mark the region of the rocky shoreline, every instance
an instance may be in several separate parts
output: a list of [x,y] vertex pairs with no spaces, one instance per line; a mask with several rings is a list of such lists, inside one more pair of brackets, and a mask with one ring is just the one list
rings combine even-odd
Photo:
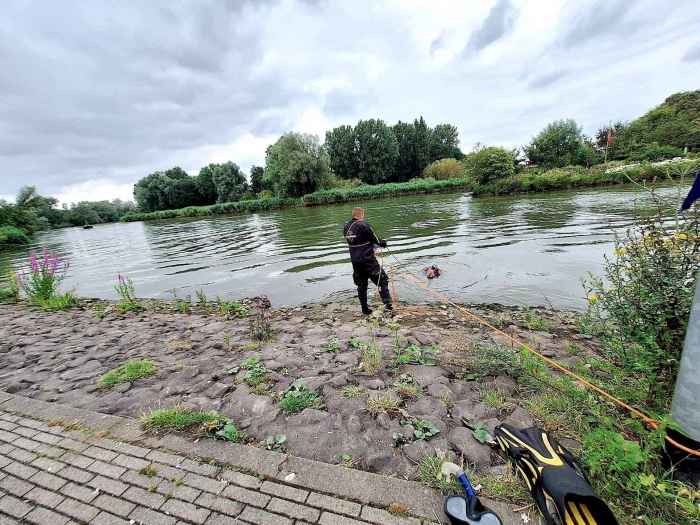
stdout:
[[[286,435],[286,451],[314,460],[343,463],[374,472],[414,479],[420,458],[436,451],[462,457],[482,472],[498,471],[502,462],[463,425],[481,423],[490,430],[503,421],[522,428],[533,425],[532,416],[520,406],[521,386],[505,374],[482,369],[473,349],[510,345],[505,338],[441,305],[404,306],[391,317],[364,318],[353,301],[270,310],[274,341],[256,347],[251,338],[251,314],[229,319],[195,307],[187,314],[160,302],[162,308],[136,313],[118,313],[113,303],[86,301],[81,308],[54,312],[32,310],[22,304],[0,306],[0,389],[13,394],[136,419],[153,409],[179,405],[203,411],[214,410],[232,419],[253,444],[271,435]],[[574,313],[493,305],[471,305],[469,310],[570,368],[598,350],[597,343],[577,331]],[[158,375],[105,390],[97,385],[102,374],[136,358],[156,361]],[[281,392],[297,381],[304,381],[310,390],[316,390],[326,400],[324,409],[308,408],[296,415],[286,415],[280,408]],[[245,370],[228,373],[246,359],[258,358],[266,371],[267,392],[255,393],[243,380]],[[378,372],[362,370],[363,348],[380,348],[381,364]],[[399,400],[398,408],[378,413],[368,412],[368,400],[378,396]],[[430,439],[415,439],[415,422],[426,419],[440,431]],[[485,402],[485,396],[495,394],[503,400],[501,407]],[[415,387],[410,395],[396,385],[402,381]],[[396,362],[401,354],[414,356],[409,363]]]

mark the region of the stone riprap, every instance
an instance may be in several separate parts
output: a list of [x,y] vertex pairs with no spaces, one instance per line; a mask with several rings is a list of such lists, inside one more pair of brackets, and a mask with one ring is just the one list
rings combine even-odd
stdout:
[[[118,314],[111,305],[103,312],[90,308],[57,312],[31,311],[22,305],[0,306],[0,389],[33,399],[135,419],[152,410],[177,404],[204,411],[215,410],[230,418],[255,443],[271,435],[286,435],[286,450],[302,457],[334,464],[349,456],[353,464],[361,469],[415,480],[418,461],[427,453],[451,451],[484,471],[501,460],[474,438],[461,422],[481,422],[491,429],[503,421],[525,428],[533,422],[518,404],[518,385],[506,375],[470,379],[462,373],[472,345],[504,344],[504,338],[440,306],[417,306],[404,309],[387,322],[401,323],[398,341],[386,321],[372,323],[358,315],[356,304],[345,302],[272,310],[275,341],[254,349],[245,349],[252,341],[250,333],[251,316],[230,319],[212,315],[149,312]],[[548,318],[551,328],[548,332],[523,329],[523,308],[473,307],[473,311],[502,326],[507,332],[572,366],[582,359],[566,350],[574,342],[583,348],[594,344],[570,333],[560,314],[540,308],[529,314]],[[400,373],[411,374],[423,391],[416,399],[405,399],[400,406],[412,416],[433,422],[441,432],[430,440],[395,446],[396,433],[411,439],[414,428],[401,425],[399,413],[371,415],[366,409],[367,398],[381,394],[397,395],[394,383]],[[279,397],[288,386],[301,379],[325,397],[325,409],[307,409],[291,417],[281,410]],[[101,390],[98,379],[111,369],[135,359],[156,360],[158,375]],[[269,395],[255,395],[242,380],[245,370],[229,375],[229,369],[256,355],[261,357],[270,387]],[[398,371],[390,369],[390,360],[409,345],[438,348],[437,365],[405,364]],[[352,339],[359,344],[377,344],[383,354],[382,369],[377,374],[360,370],[361,351],[349,343]],[[501,391],[509,402],[507,410],[496,410],[481,401],[484,387]],[[362,392],[351,400],[343,396],[343,386],[362,386]],[[336,339],[337,355],[322,345]]]

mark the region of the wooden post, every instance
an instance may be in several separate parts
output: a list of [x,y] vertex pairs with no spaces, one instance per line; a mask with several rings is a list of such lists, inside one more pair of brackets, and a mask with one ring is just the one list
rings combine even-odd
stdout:
[[389,265],[390,271],[390,278],[392,290],[392,292],[393,301],[396,305],[398,302],[398,300],[394,284],[393,267],[393,265]]

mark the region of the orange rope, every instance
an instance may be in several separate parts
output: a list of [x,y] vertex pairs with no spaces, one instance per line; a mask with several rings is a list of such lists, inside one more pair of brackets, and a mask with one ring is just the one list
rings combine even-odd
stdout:
[[[493,330],[512,342],[526,350],[562,372],[578,381],[584,385],[623,407],[638,416],[646,423],[657,429],[662,421],[655,420],[647,416],[638,410],[627,404],[552,360],[544,356],[530,347],[490,324],[486,321],[453,302],[448,299],[439,293],[426,286],[420,281],[411,275],[397,268],[397,271],[407,279],[419,287],[434,295],[446,303],[454,307],[464,314]],[[694,450],[679,444],[667,435],[664,438],[670,443],[679,449],[692,455],[700,457],[700,451]],[[393,264],[389,266],[393,269]]]

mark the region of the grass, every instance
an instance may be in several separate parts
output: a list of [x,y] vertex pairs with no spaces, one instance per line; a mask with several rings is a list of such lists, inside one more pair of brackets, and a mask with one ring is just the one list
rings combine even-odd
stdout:
[[149,465],[138,470],[138,474],[149,477],[153,477],[157,475],[157,470],[151,466]]
[[356,386],[348,385],[340,389],[342,397],[346,399],[353,399],[365,393],[365,389],[360,386]]
[[34,303],[42,309],[51,310],[60,310],[72,308],[78,306],[82,301],[70,292],[62,295],[55,295],[47,299],[39,298],[34,299]]
[[[525,505],[532,503],[532,497],[523,484],[513,475],[509,467],[500,479],[490,475],[481,475],[467,465],[462,465],[463,469],[473,486],[481,484],[483,488],[479,491],[478,495],[505,502],[514,507]],[[418,467],[418,477],[423,483],[444,495],[464,494],[464,490],[458,480],[453,476],[449,483],[443,478],[437,479],[444,460],[434,455],[422,457]]]
[[186,408],[180,405],[152,411],[141,418],[141,424],[146,428],[152,430],[171,430],[180,431],[192,427],[196,425],[200,426],[207,422],[216,421],[220,418],[216,413],[196,411]]
[[243,352],[257,349],[265,343],[261,341],[255,341],[238,347],[237,350]]
[[325,407],[325,399],[317,391],[308,389],[306,383],[302,381],[298,381],[285,390],[281,403],[281,407],[284,413],[291,415],[299,413],[308,408],[317,409],[319,410]]
[[399,517],[410,517],[412,513],[410,509],[404,505],[400,503],[393,503],[388,507],[387,512],[391,515]]
[[390,394],[376,394],[368,399],[366,403],[365,410],[370,414],[374,416],[381,413],[387,413],[397,411],[401,403],[401,399]]
[[100,380],[99,386],[102,388],[108,388],[122,383],[135,381],[141,378],[153,376],[157,373],[156,363],[153,361],[132,361],[121,366],[105,374]]
[[166,349],[171,350],[185,351],[189,350],[190,346],[190,342],[181,340],[173,340],[166,343],[165,346]]
[[371,345],[361,344],[360,347],[361,361],[362,369],[367,372],[374,374],[378,373],[381,369],[381,361],[382,357],[381,346],[375,339]]

